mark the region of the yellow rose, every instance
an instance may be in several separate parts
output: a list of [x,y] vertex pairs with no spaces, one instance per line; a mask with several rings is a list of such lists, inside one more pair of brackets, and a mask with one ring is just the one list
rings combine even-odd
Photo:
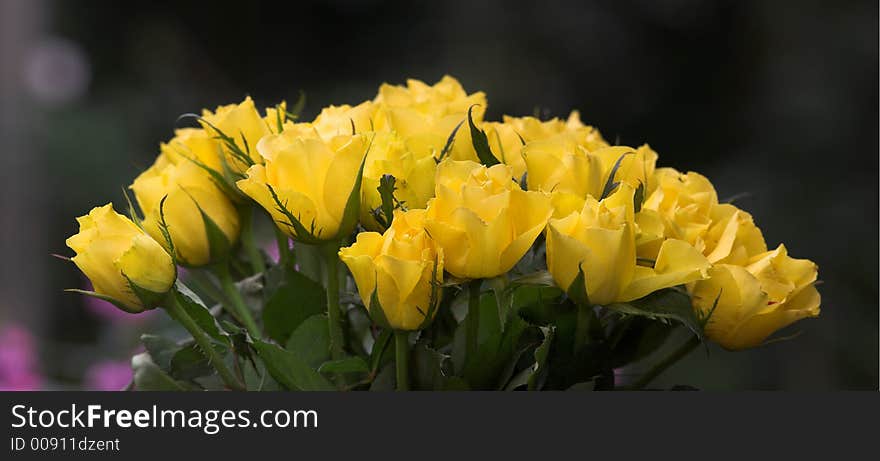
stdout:
[[437,167],[435,190],[437,196],[428,202],[425,228],[444,251],[447,271],[456,277],[470,279],[495,277],[508,271],[521,259],[544,228],[552,212],[549,198],[543,193],[522,191],[512,177],[510,167],[500,164],[488,168],[475,162],[446,160]]
[[615,165],[620,161],[619,167],[615,172],[612,182],[619,182],[626,183],[635,188],[642,182],[647,186],[655,171],[655,167],[658,155],[646,144],[636,149],[624,146],[613,146],[592,150],[591,153],[599,159],[602,165],[602,176],[603,186],[610,176]]
[[718,203],[717,195],[714,188],[708,179],[698,173],[690,172],[683,174],[671,168],[661,168],[656,170],[648,185],[646,198],[642,209],[656,211],[664,223],[666,237],[683,240],[693,245],[702,252],[705,248],[703,238],[712,223],[712,210]]
[[[430,320],[427,315],[433,316],[439,297],[440,290],[432,285],[432,281],[443,282],[443,250],[437,247],[424,228],[425,210],[411,210],[404,212],[396,209],[391,227],[382,234],[371,232],[359,233],[354,244],[339,251],[340,259],[349,267],[357,285],[361,298],[373,318],[384,319],[380,322],[396,330],[415,330],[425,327]],[[372,306],[373,296],[376,289],[379,306]]]
[[447,140],[460,122],[465,122],[456,133],[449,157],[458,160],[477,160],[466,120],[468,109],[474,105],[473,116],[475,124],[481,123],[486,107],[486,98],[484,93],[480,92],[468,95],[457,80],[449,76],[445,76],[437,84],[430,86],[421,81],[409,79],[406,87],[382,84],[374,101],[378,106],[381,117],[377,116],[378,129],[384,127],[397,132],[403,139],[420,138],[420,143],[433,145],[435,152],[439,155]]
[[[709,271],[710,278],[697,282],[692,288],[692,296],[695,307],[705,315],[712,312],[705,329],[707,336],[727,349],[736,350],[758,346],[774,332],[806,317],[815,317],[819,315],[821,298],[814,284],[817,277],[817,266],[810,260],[790,258],[783,244],[775,250],[754,256],[746,266],[723,264],[716,265]],[[717,298],[717,306],[712,310]]]
[[527,170],[527,186],[529,190],[553,193],[554,217],[563,217],[574,211],[579,211],[588,196],[599,197],[602,189],[602,171],[601,162],[585,148],[579,145],[573,136],[562,134],[545,140],[530,142],[523,147],[522,154]]
[[730,204],[720,204],[713,207],[710,215],[712,223],[703,239],[705,246],[704,253],[712,264],[723,264],[746,265],[751,258],[768,250],[761,231],[754,223],[752,216],[748,213]]
[[329,106],[324,108],[311,124],[321,138],[327,140],[339,135],[350,135],[354,133],[360,133],[377,130],[376,123],[373,119],[377,108],[372,102],[367,101],[353,107],[348,105],[336,106]]
[[536,141],[552,139],[563,133],[569,134],[568,139],[588,151],[606,146],[598,131],[581,123],[577,112],[573,111],[568,121],[564,122],[556,118],[543,122],[534,117],[519,117],[503,116],[503,122],[485,122],[482,126],[486,133],[491,151],[499,161],[513,167],[514,178],[521,178],[527,169],[523,156],[524,145]]
[[424,209],[428,201],[434,194],[434,179],[436,168],[436,163],[429,150],[410,150],[407,144],[393,132],[380,132],[367,135],[373,137],[371,147],[365,162],[362,184],[360,218],[363,225],[369,230],[377,231],[382,229],[371,212],[381,206],[382,202],[378,189],[382,176],[386,174],[392,175],[396,179],[394,197],[401,202],[406,209]]
[[486,107],[486,98],[484,92],[479,92],[469,95],[455,78],[446,75],[438,82],[432,86],[415,79],[408,79],[406,87],[387,84],[382,84],[374,101],[389,108],[409,108],[421,113],[438,117],[456,113],[465,113],[474,103]]
[[177,164],[187,161],[196,161],[218,172],[223,172],[221,160],[221,146],[212,134],[200,128],[184,128],[175,130],[175,135],[169,142],[160,144],[160,153],[171,163]]
[[71,259],[83,273],[91,280],[96,294],[129,312],[139,312],[155,306],[148,298],[153,296],[157,297],[169,291],[176,278],[176,270],[171,257],[164,248],[127,218],[115,212],[111,203],[101,207],[95,207],[87,215],[77,218],[80,228],[78,233],[67,239],[66,244],[77,254]]
[[345,222],[353,228],[341,228],[351,193],[355,186],[369,140],[363,134],[338,136],[326,141],[316,138],[289,137],[282,133],[265,137],[258,145],[259,153],[265,160],[265,165],[253,165],[247,172],[247,178],[236,183],[239,188],[268,211],[281,229],[296,240],[311,242],[315,240],[327,241],[340,238],[352,231],[357,219],[355,214],[351,223]]
[[546,246],[547,250],[547,266],[557,285],[569,292],[580,271],[583,271],[587,297],[591,303],[601,305],[638,299],[660,289],[687,283],[703,278],[710,264],[705,257],[690,245],[680,240],[668,239],[663,242],[653,268],[637,265],[634,209],[633,204],[634,189],[629,184],[622,184],[614,193],[600,202],[591,196],[586,199],[582,211],[560,219],[549,220]]
[[604,139],[599,131],[593,127],[582,123],[579,111],[576,110],[571,112],[565,123],[567,131],[577,133],[579,138],[578,142],[584,147],[591,151],[608,146],[609,145]]
[[252,164],[262,163],[262,159],[256,148],[257,144],[262,137],[271,133],[267,121],[262,118],[257,110],[253,101],[249,96],[242,103],[220,106],[213,112],[204,110],[202,115],[204,128],[213,136],[217,135],[214,128],[219,130],[234,141],[238,151],[221,142],[227,166],[235,173],[242,173]]
[[[239,232],[239,219],[237,211],[228,197],[221,191],[204,170],[186,159],[176,164],[168,162],[163,153],[151,167],[138,176],[130,187],[134,191],[136,199],[144,215],[143,228],[158,242],[165,242],[160,225],[160,202],[166,197],[163,209],[165,220],[177,257],[184,265],[199,266],[218,261],[226,256],[232,243],[237,240]],[[213,249],[209,234],[218,229],[226,239],[223,245],[215,241]]]

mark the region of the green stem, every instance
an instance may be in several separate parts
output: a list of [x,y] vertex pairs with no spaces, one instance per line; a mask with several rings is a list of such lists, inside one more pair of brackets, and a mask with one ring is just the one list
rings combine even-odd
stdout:
[[242,297],[233,280],[227,263],[221,263],[216,266],[216,271],[222,287],[227,299],[232,305],[232,309],[236,312],[236,316],[240,319],[251,336],[256,339],[260,339],[262,335],[259,328],[256,323],[250,310],[246,305]]
[[326,289],[328,325],[330,340],[330,349],[331,357],[334,361],[343,357],[343,348],[344,338],[342,329],[340,308],[339,301],[339,289],[338,252],[341,242],[333,241],[321,245],[321,253],[323,257],[326,280]]
[[207,357],[212,365],[216,370],[227,387],[234,390],[246,390],[244,386],[226,365],[222,358],[213,347],[211,339],[188,314],[179,303],[176,291],[172,291],[166,298],[165,307],[169,314],[183,326],[192,336],[198,345],[203,354]]
[[467,325],[466,334],[466,349],[468,360],[472,360],[475,356],[478,348],[479,334],[479,326],[480,314],[479,310],[482,279],[475,279],[468,283],[469,294],[468,303]]
[[262,273],[265,269],[265,263],[259,250],[256,246],[253,229],[253,207],[248,205],[240,207],[241,233],[241,241],[249,260],[253,274]]
[[395,342],[395,352],[397,391],[405,391],[409,390],[409,372],[408,368],[409,356],[409,341],[408,343],[409,332],[406,331],[394,330]]
[[638,390],[643,388],[648,385],[651,381],[661,374],[667,369],[676,363],[687,355],[701,343],[700,339],[696,336],[691,336],[689,340],[680,346],[668,356],[656,364],[631,385],[625,387],[625,389],[632,390]]
[[589,340],[592,317],[591,307],[576,305],[577,310],[575,336],[574,341],[574,348],[573,352],[577,354]]

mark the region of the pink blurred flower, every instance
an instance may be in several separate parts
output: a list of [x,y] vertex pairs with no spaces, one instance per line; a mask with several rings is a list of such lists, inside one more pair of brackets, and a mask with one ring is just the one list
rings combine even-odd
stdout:
[[10,391],[37,390],[41,388],[43,379],[38,370],[38,359],[33,338],[29,331],[18,325],[10,324],[0,329],[0,391]]
[[110,391],[117,391],[122,390],[131,382],[133,375],[130,363],[127,361],[118,361],[108,360],[95,363],[87,369],[83,382],[83,388],[87,390]]
[[[272,263],[277,264],[280,259],[280,254],[278,245],[276,241],[271,241],[266,243],[263,247],[264,250],[269,257]],[[288,248],[293,248],[293,244],[292,240],[288,239]]]
[[[271,241],[263,246],[263,248],[269,258],[271,263],[278,264],[280,260],[280,254],[278,245],[276,241]],[[294,243],[292,239],[287,239],[288,243],[288,249],[294,249]],[[295,270],[299,270],[298,263],[294,267]]]

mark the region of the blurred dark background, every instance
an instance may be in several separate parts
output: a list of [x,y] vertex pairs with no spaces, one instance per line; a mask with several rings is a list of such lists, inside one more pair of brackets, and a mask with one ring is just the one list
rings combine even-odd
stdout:
[[262,108],[284,98],[294,101],[302,88],[308,94],[307,116],[328,104],[355,103],[373,97],[380,82],[402,83],[410,76],[433,83],[445,73],[458,77],[468,91],[486,91],[491,119],[505,114],[563,116],[578,108],[585,122],[597,126],[608,139],[632,145],[648,142],[660,153],[660,165],[704,173],[715,183],[721,198],[747,192],[737,203],[752,213],[772,248],[784,241],[793,256],[813,259],[820,265],[822,316],[801,322],[785,333],[802,332],[798,338],[735,354],[712,347],[710,356],[696,352],[662,378],[659,384],[689,384],[706,389],[877,389],[878,377],[878,6],[876,1],[665,1],[533,2],[483,1],[387,2],[364,0],[296,1],[276,5],[254,2],[91,1],[1,0],[0,5],[0,129],[3,163],[0,173],[0,248],[3,259],[0,286],[1,358],[30,373],[18,387],[65,388],[114,386],[100,380],[126,371],[126,361],[136,347],[138,333],[156,319],[122,320],[60,290],[84,284],[72,265],[49,258],[49,253],[70,254],[63,241],[77,230],[74,218],[107,201],[123,204],[121,191],[158,153],[158,143],[171,137],[177,115],[253,96]]

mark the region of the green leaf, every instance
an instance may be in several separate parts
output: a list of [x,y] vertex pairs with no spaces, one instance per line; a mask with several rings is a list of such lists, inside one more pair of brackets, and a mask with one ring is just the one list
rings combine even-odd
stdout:
[[384,366],[371,383],[369,390],[372,391],[391,391],[395,390],[396,384],[396,378],[395,374],[396,372],[394,363],[389,363]]
[[298,119],[302,112],[305,106],[307,100],[306,93],[300,89],[298,98],[289,112],[288,110],[287,117],[293,120]]
[[529,379],[534,372],[534,368],[530,366],[521,370],[514,375],[508,382],[504,389],[506,391],[513,391],[523,386],[527,386]]
[[153,362],[164,371],[169,371],[172,358],[176,352],[182,348],[176,342],[160,336],[148,334],[145,334],[140,337],[142,343],[149,354]]
[[473,104],[468,110],[468,121],[473,147],[481,163],[486,166],[490,167],[500,163],[496,157],[492,154],[485,131],[476,127],[472,117],[472,110],[474,106]]
[[423,330],[429,326],[435,317],[437,310],[441,303],[441,285],[437,275],[437,270],[439,263],[439,255],[435,255],[433,263],[430,283],[431,289],[427,309],[418,311],[424,316],[422,323],[418,326],[418,330]]
[[187,313],[199,326],[204,331],[218,344],[228,347],[230,343],[229,336],[220,326],[208,309],[195,293],[178,280],[176,286],[175,294],[181,306]]
[[257,353],[263,361],[272,377],[287,389],[310,391],[335,390],[335,386],[313,369],[297,354],[291,351],[287,351],[276,345],[258,340],[254,340],[253,346]]
[[381,198],[381,208],[380,206],[381,215],[375,216],[377,221],[382,227],[386,229],[390,227],[393,220],[393,212],[397,207],[397,201],[394,195],[396,188],[396,178],[389,174],[383,174],[380,180],[380,184],[377,188]]
[[645,197],[645,183],[640,182],[634,193],[634,213],[639,213],[644,203]]
[[370,370],[368,365],[361,357],[346,357],[346,358],[325,362],[319,367],[318,371],[321,373],[333,374],[334,373],[369,373]]
[[554,323],[563,294],[562,290],[554,286],[526,286],[522,285],[513,289],[512,296],[512,304],[513,308],[524,320],[533,325],[543,326],[547,326]]
[[374,289],[372,293],[368,310],[369,315],[374,324],[380,327],[388,330],[392,329],[384,313],[384,310],[378,298],[378,289]]
[[312,368],[317,369],[319,366],[330,358],[329,346],[330,342],[328,327],[328,322],[326,316],[320,314],[311,316],[303,321],[290,336],[285,345],[285,349],[295,353]]
[[181,380],[192,380],[199,377],[208,376],[214,374],[214,369],[207,358],[198,348],[194,343],[179,349],[171,358],[169,373],[174,377]]
[[389,329],[384,329],[374,342],[370,358],[370,369],[373,373],[377,372],[382,364],[386,351],[393,338],[393,331]]
[[578,305],[581,306],[589,307],[590,303],[585,284],[585,276],[582,265],[578,264],[578,274],[569,287],[566,294]]
[[329,238],[329,240],[338,240],[346,237],[353,232],[359,220],[360,206],[360,196],[364,167],[372,145],[372,138],[363,156],[353,187],[349,193],[348,197],[337,235]]
[[[135,283],[122,271],[122,275],[126,280],[128,284],[128,288],[133,292],[145,308],[149,309],[161,305],[165,298],[166,293],[158,293],[141,287]],[[175,273],[176,271],[176,265],[175,267]]]
[[282,104],[276,104],[275,109],[276,120],[275,121],[276,129],[276,133],[281,133],[284,129],[283,125],[286,117],[286,110],[284,114],[282,114],[283,107]]
[[110,303],[119,309],[125,312],[135,314],[142,312],[143,310],[139,308],[133,308],[126,305],[117,299],[91,291],[79,289],[66,289],[63,291],[67,292],[74,293],[99,299]]
[[498,315],[496,298],[492,291],[482,294],[480,301],[480,328],[478,346],[474,357],[466,357],[465,339],[467,324],[467,318],[459,326],[455,333],[452,355],[455,374],[462,377],[472,389],[496,389],[499,385],[498,381],[516,355],[521,349],[523,336],[531,327],[518,316],[511,313],[501,322]]
[[668,288],[660,290],[640,299],[626,303],[616,303],[605,306],[607,308],[621,314],[640,316],[663,322],[676,321],[681,323],[699,337],[702,342],[704,337],[702,321],[697,315],[688,294],[679,288]]
[[615,175],[619,168],[624,157],[628,155],[635,154],[635,152],[631,151],[623,154],[618,158],[609,173],[609,175],[605,183],[600,199],[601,200],[609,196],[617,186],[619,183],[614,181]]
[[598,321],[593,324],[594,317],[587,323],[584,318],[578,319],[579,315],[594,314],[592,307],[580,307],[569,298],[565,298],[559,302],[551,304],[551,308],[546,310],[551,314],[550,319],[554,332],[547,360],[547,374],[541,388],[556,390],[563,390],[578,382],[590,381],[599,377],[604,387],[609,379],[613,379],[613,372],[610,366],[610,353],[604,339],[603,328]]
[[282,201],[272,186],[267,184],[267,188],[276,206],[277,211],[283,214],[287,221],[276,221],[279,223],[288,227],[293,231],[294,239],[300,242],[312,245],[318,245],[321,241],[319,236],[314,234],[315,226],[314,220],[311,224],[308,230],[301,221],[287,207],[287,203]]
[[177,254],[166,220],[164,210],[165,203],[168,197],[166,194],[160,201],[159,208],[159,224],[158,226],[163,237],[167,245],[170,254],[176,265],[177,262]]
[[225,260],[229,256],[232,245],[226,235],[215,222],[202,208],[193,197],[193,203],[195,203],[201,215],[204,225],[209,246],[210,259],[213,263]]
[[552,327],[544,329],[545,335],[545,339],[535,351],[535,370],[528,378],[527,384],[529,390],[540,390],[543,386],[547,376],[547,364],[550,352],[551,346],[553,342],[555,331]]
[[618,368],[636,362],[659,350],[664,345],[675,329],[669,325],[645,317],[635,316],[627,316],[620,319],[613,325],[609,334],[609,345],[612,355],[612,368]]
[[288,270],[280,274],[282,278],[272,292],[268,292],[263,311],[263,322],[265,330],[269,337],[282,344],[287,342],[291,334],[309,317],[320,314],[324,311],[326,304],[326,294],[324,289],[321,285],[298,272]]
[[122,192],[127,204],[127,210],[129,217],[135,225],[143,230],[143,225],[141,217],[138,214],[132,201],[127,189],[123,187]]
[[254,162],[250,155],[248,143],[243,132],[239,132],[244,149],[238,144],[234,137],[228,135],[202,117],[194,114],[183,114],[180,118],[188,117],[195,118],[204,126],[206,126],[213,130],[216,134],[214,138],[220,140],[234,159],[247,167],[253,166]]
[[147,352],[133,356],[132,360],[133,380],[135,390],[142,391],[180,391],[189,390],[189,387],[175,380],[167,374],[157,365],[152,360]]
[[220,156],[221,166],[223,166],[223,171],[219,171],[211,167],[194,157],[188,156],[181,153],[182,156],[209,174],[212,181],[218,188],[222,190],[227,197],[234,201],[240,201],[242,194],[235,185],[235,181],[243,178],[243,176],[233,174],[225,160],[221,151],[216,154]]
[[283,390],[282,386],[272,378],[266,369],[265,364],[260,360],[242,361],[242,372],[244,380],[248,391],[276,391]]
[[447,377],[451,374],[451,365],[449,357],[433,349],[423,341],[419,341],[413,348],[410,359],[410,364],[412,369],[411,373],[413,378],[412,385],[412,389],[417,390],[441,390],[445,389],[448,381]]
[[463,120],[457,124],[448,137],[444,146],[436,160],[438,163],[443,160],[450,151],[454,143],[455,137],[458,131],[465,121]]

